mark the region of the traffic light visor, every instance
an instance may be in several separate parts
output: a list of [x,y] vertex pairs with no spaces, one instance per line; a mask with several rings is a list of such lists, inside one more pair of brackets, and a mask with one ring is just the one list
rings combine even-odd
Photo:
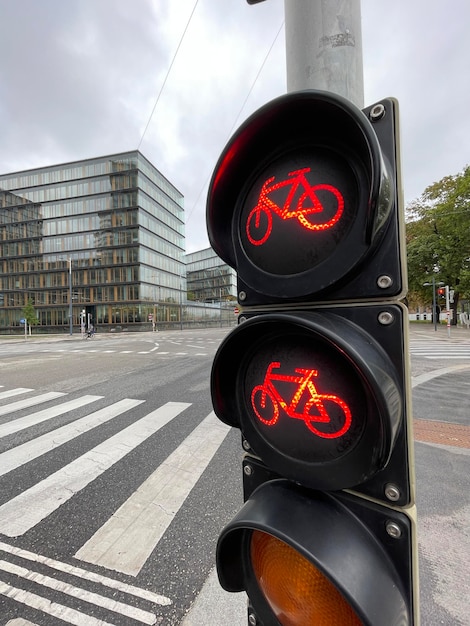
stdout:
[[391,213],[395,190],[372,125],[363,113],[342,97],[321,91],[306,91],[285,95],[272,101],[253,114],[236,132],[221,155],[210,184],[207,205],[207,223],[210,242],[217,254],[236,270],[243,284],[261,294],[289,299],[320,292],[343,280],[372,252],[383,232]]
[[[217,547],[217,570],[221,586],[228,591],[246,591],[262,623],[273,623],[273,614],[282,626],[338,625],[345,626],[405,626],[411,622],[407,607],[410,573],[397,558],[398,550],[409,551],[410,522],[403,513],[391,512],[373,503],[368,504],[365,521],[358,517],[352,504],[354,497],[306,490],[288,481],[281,479],[264,483],[254,491],[239,513],[222,531]],[[391,520],[401,526],[403,533],[400,547],[382,539],[387,536],[386,523]],[[368,527],[373,525],[374,533]]]
[[[380,346],[356,324],[339,315],[340,309],[302,313],[277,313],[255,316],[244,322],[227,337],[221,345],[213,363],[211,385],[214,410],[221,420],[239,428],[255,453],[278,473],[312,488],[333,490],[353,487],[365,482],[385,466],[390,456],[402,418],[403,405],[401,387],[389,358]],[[378,307],[369,311],[364,309],[368,320],[384,308]],[[398,307],[389,307],[400,324],[400,311]]]

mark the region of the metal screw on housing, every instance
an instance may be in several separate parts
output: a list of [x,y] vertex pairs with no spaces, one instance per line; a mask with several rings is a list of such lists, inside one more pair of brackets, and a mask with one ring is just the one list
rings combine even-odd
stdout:
[[399,539],[402,535],[402,531],[401,527],[395,522],[390,520],[386,522],[386,530],[389,536],[395,539]]
[[378,318],[379,323],[383,325],[387,325],[391,324],[394,320],[394,316],[391,312],[387,311],[381,311],[383,312],[379,313]]
[[240,324],[241,323],[242,323],[246,321],[248,319],[244,316],[240,316],[238,320]]
[[249,451],[251,448],[249,442],[245,439],[243,439],[242,444],[242,448],[243,446],[244,450]]
[[380,275],[377,280],[377,284],[379,288],[384,289],[388,288],[392,285],[393,281],[391,277],[387,275]]
[[248,619],[249,625],[252,626],[256,626],[257,624],[257,619],[254,613],[250,613]]
[[250,476],[251,476],[253,472],[253,468],[249,465],[246,465],[243,469],[245,475]]
[[389,483],[385,486],[385,490],[384,490],[386,498],[391,501],[395,502],[399,500],[401,495],[400,492],[399,488],[395,485],[391,483]]
[[246,292],[242,291],[240,291],[239,294],[239,301],[243,302],[246,298],[247,297]]
[[377,121],[384,117],[385,113],[385,108],[383,104],[379,103],[379,104],[374,105],[370,111],[369,116],[372,122],[373,121]]

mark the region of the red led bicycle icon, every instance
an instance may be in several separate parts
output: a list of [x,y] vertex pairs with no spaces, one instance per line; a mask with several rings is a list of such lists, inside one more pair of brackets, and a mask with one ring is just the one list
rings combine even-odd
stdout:
[[[329,229],[339,221],[344,209],[344,199],[341,193],[334,186],[327,184],[310,185],[305,175],[310,172],[312,168],[304,168],[288,173],[288,179],[274,183],[275,177],[271,177],[264,182],[256,205],[248,215],[246,226],[247,239],[254,245],[259,246],[266,242],[272,231],[273,212],[283,220],[292,219],[297,219],[302,226],[311,231],[321,231]],[[324,207],[317,195],[317,191],[325,191],[330,193],[334,196],[336,207],[333,216],[324,222],[309,221],[311,217],[320,214],[324,211]],[[281,207],[268,196],[276,191],[287,186],[291,186],[286,199]],[[297,194],[298,198],[295,203],[294,199]]]
[[[344,435],[350,427],[352,419],[351,412],[347,403],[337,396],[330,394],[319,394],[311,378],[318,376],[318,370],[297,368],[294,375],[283,375],[272,371],[281,367],[279,362],[273,362],[268,366],[263,383],[254,387],[251,394],[251,401],[253,409],[258,419],[267,426],[273,426],[279,420],[280,406],[289,417],[302,420],[310,431],[319,437],[332,439]],[[325,405],[332,404],[340,408],[340,426],[335,425],[334,430],[329,432],[317,429],[316,424],[330,424],[332,420]],[[297,389],[290,403],[286,402],[274,385],[274,381],[289,382],[297,385]],[[297,410],[304,394],[309,394],[301,411]]]

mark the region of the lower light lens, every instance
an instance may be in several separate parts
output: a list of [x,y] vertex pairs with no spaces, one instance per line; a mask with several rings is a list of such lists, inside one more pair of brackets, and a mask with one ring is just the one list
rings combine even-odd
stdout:
[[308,560],[284,542],[264,532],[253,531],[251,542],[251,557],[253,569],[259,585],[267,601],[282,626],[361,626],[361,622],[354,611],[336,587]]

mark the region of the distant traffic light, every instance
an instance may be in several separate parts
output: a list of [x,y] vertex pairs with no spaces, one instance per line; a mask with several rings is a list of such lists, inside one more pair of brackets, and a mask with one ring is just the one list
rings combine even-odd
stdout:
[[258,110],[237,130],[220,157],[209,188],[207,211],[208,236],[216,253],[237,271],[239,300],[243,307],[239,325],[222,343],[214,360],[211,378],[212,405],[220,420],[241,430],[245,455],[243,466],[245,506],[220,535],[217,553],[217,569],[222,586],[229,591],[247,590],[256,624],[291,626],[318,624],[412,625],[418,623],[414,493],[406,334],[407,311],[400,300],[406,292],[403,209],[400,194],[400,177],[397,153],[397,103],[389,98],[361,112],[348,101],[329,92],[305,91],[280,97]]

